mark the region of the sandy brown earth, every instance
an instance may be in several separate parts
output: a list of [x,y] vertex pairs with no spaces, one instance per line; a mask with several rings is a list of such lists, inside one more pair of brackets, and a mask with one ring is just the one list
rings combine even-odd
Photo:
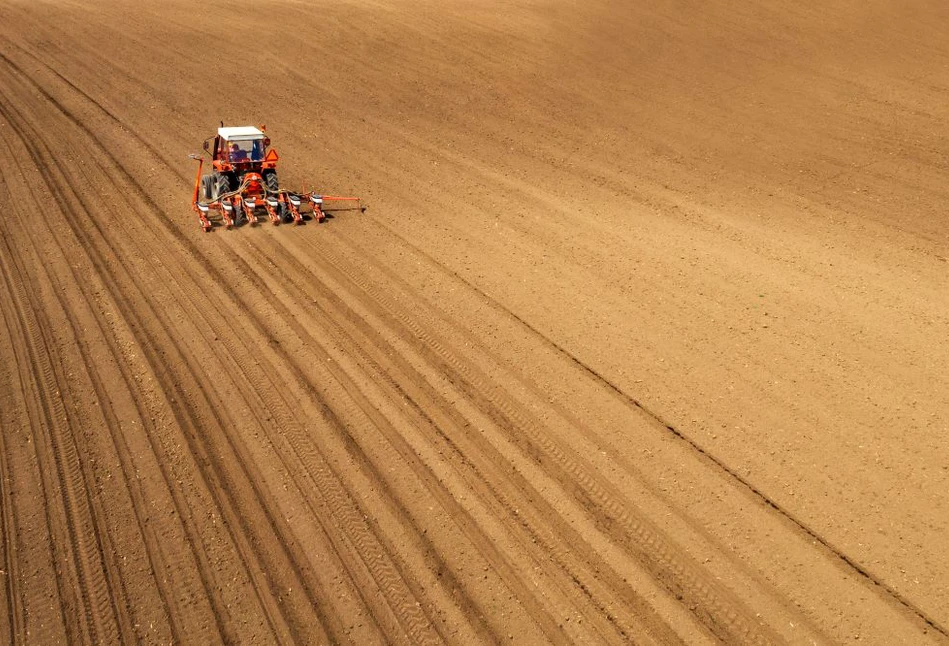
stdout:
[[[524,0],[161,1],[0,0],[0,606],[0,638],[15,643],[481,643],[948,643],[949,609],[949,5],[941,0],[586,1]],[[283,184],[363,196],[367,211],[342,211],[322,225],[201,230],[189,204],[194,168],[188,157],[219,123],[266,124],[280,155]]]

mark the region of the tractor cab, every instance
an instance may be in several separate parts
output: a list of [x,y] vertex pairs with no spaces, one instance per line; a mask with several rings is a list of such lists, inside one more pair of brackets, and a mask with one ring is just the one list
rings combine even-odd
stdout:
[[276,153],[267,154],[270,140],[261,129],[250,126],[219,128],[217,136],[213,138],[213,145],[210,139],[205,142],[205,150],[211,154],[214,168],[220,172],[233,171],[242,172],[248,170],[262,171],[262,167],[272,167],[276,164],[262,162],[276,162]]

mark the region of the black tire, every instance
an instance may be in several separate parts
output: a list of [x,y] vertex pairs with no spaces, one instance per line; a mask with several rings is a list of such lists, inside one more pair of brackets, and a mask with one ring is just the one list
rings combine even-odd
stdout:
[[200,199],[206,203],[211,201],[215,198],[213,197],[214,189],[214,177],[211,175],[206,175],[201,178],[201,194]]
[[229,174],[219,174],[215,176],[213,189],[214,193],[214,199],[220,199],[221,196],[231,192],[234,188],[232,185],[231,179]]
[[275,170],[267,170],[262,173],[264,182],[266,189],[269,194],[275,194],[279,192],[279,184],[277,174]]
[[[276,170],[267,170],[262,173],[264,183],[268,194],[275,196],[279,193],[279,184]],[[281,201],[278,205],[277,212],[280,220],[285,223],[293,222],[293,216],[289,208],[286,203]]]

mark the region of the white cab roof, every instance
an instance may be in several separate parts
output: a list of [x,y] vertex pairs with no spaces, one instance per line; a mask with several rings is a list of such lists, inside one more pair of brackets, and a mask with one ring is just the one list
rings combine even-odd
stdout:
[[218,129],[218,135],[227,141],[242,140],[250,140],[259,139],[264,137],[264,133],[256,127],[248,126],[240,127],[223,127]]

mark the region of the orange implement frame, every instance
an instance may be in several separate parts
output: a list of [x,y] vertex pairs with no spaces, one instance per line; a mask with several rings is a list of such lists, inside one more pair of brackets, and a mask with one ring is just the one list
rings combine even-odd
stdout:
[[210,215],[211,211],[220,211],[222,223],[228,229],[243,220],[252,225],[259,223],[255,210],[263,207],[274,226],[283,222],[299,224],[304,221],[303,205],[310,205],[312,218],[322,223],[326,218],[325,202],[355,202],[358,206],[362,200],[357,197],[329,196],[320,195],[314,192],[298,193],[284,190],[272,191],[267,188],[260,173],[246,172],[241,178],[241,184],[237,189],[214,198],[201,202],[201,188],[204,160],[201,156],[192,154],[191,158],[197,160],[198,164],[192,201],[194,210],[204,231],[209,232],[214,227]]

